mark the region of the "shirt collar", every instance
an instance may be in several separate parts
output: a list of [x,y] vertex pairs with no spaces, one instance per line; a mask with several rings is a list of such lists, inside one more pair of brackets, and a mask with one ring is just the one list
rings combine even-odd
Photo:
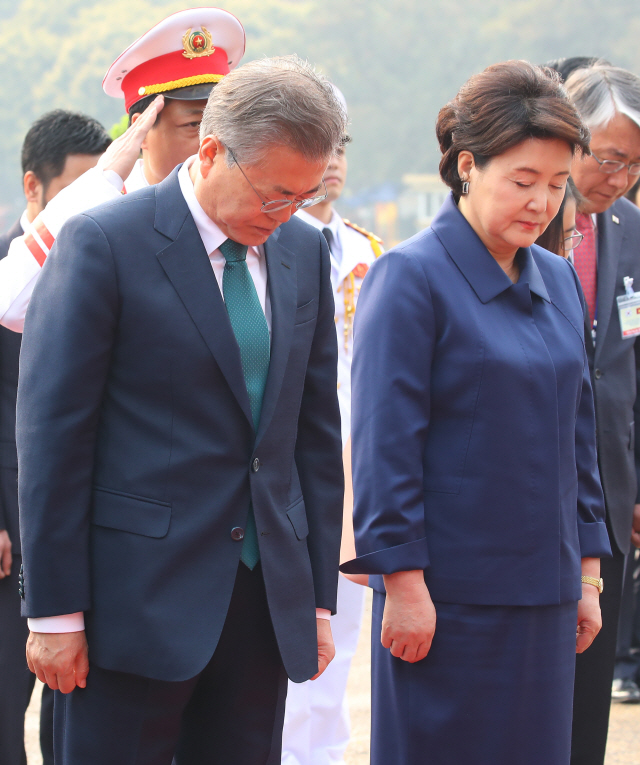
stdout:
[[29,231],[31,225],[28,219],[26,210],[24,210],[20,218],[20,225],[22,229],[25,233]]
[[[488,302],[512,286],[512,282],[487,249],[458,208],[450,192],[442,207],[432,222],[431,227],[483,304]],[[528,283],[530,291],[550,303],[550,299],[546,287],[530,248],[521,248],[516,255],[520,269],[519,283]]]
[[295,213],[300,219],[321,231],[325,228],[330,228],[334,236],[337,234],[338,228],[342,220],[334,208],[332,211],[332,216],[330,221],[328,224],[324,223],[303,209],[301,209]]
[[183,164],[178,173],[179,184],[186,203],[191,213],[208,255],[211,255],[228,238],[209,217],[204,211],[197,199],[195,193],[194,186],[189,173],[190,168],[198,156],[194,155],[186,160]]

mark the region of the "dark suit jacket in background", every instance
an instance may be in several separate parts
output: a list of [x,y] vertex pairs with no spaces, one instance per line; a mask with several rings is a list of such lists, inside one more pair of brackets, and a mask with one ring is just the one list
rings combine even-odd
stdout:
[[597,216],[598,234],[598,322],[595,349],[591,340],[591,333],[587,330],[587,351],[592,374],[597,422],[599,465],[606,503],[610,535],[622,553],[629,552],[633,510],[638,491],[638,467],[640,463],[640,444],[634,450],[636,422],[640,422],[633,414],[640,386],[637,359],[640,355],[640,338],[622,339],[616,297],[625,294],[623,279],[626,275],[634,278],[634,290],[640,291],[640,210],[624,197],[616,202],[605,212]]
[[[0,509],[0,529],[7,529],[12,543],[12,551],[14,555],[20,554],[20,542],[18,526],[18,509],[16,476],[17,462],[15,434],[16,422],[16,401],[21,341],[21,335],[0,326]],[[0,238],[0,260],[7,256],[11,241],[24,233],[18,221],[8,232]]]
[[36,617],[84,611],[91,658],[99,667],[170,681],[192,678],[206,666],[216,648],[232,593],[242,545],[231,537],[233,527],[245,527],[250,500],[254,508],[269,609],[285,669],[293,681],[305,681],[317,671],[316,606],[335,611],[343,499],[342,458],[337,389],[337,346],[328,249],[321,234],[295,218],[278,228],[265,244],[272,315],[271,359],[258,434],[254,432],[239,350],[208,255],[181,192],[176,170],[163,182],[71,219],[62,229],[33,294],[24,331],[18,401],[18,445],[26,616]]

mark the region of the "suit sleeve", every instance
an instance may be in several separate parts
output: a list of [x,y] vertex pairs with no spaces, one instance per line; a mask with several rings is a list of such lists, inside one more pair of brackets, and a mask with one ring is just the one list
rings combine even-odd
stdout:
[[309,527],[307,540],[315,587],[316,606],[336,613],[337,583],[343,512],[344,486],[340,416],[337,395],[337,337],[334,319],[335,310],[330,277],[330,257],[325,238],[318,234],[320,249],[320,286],[318,316],[308,364],[300,410],[295,457],[305,503]]
[[436,328],[428,281],[423,269],[416,259],[401,250],[392,250],[374,263],[364,281],[356,313],[352,375],[352,458],[354,493],[354,524],[357,558],[342,565],[342,572],[357,574],[389,574],[405,570],[426,569],[429,565],[423,486],[423,458],[430,417],[430,376],[436,338]]
[[634,406],[634,457],[637,482],[636,504],[640,504],[640,337],[635,342],[634,348],[636,369],[636,398]]
[[[609,557],[611,553],[610,543],[605,521],[605,506],[598,465],[597,452],[595,408],[588,360],[585,348],[582,386],[576,421],[575,436],[575,449],[578,486],[577,508],[578,512],[578,532],[581,557]],[[568,261],[565,261],[571,270],[584,316],[588,316],[586,304],[579,280],[574,268]]]
[[23,616],[42,617],[76,613],[91,608],[89,578],[89,519],[96,438],[102,398],[106,383],[118,312],[118,297],[115,268],[109,245],[101,229],[88,216],[79,216],[70,220],[61,230],[34,291],[23,337],[17,411],[17,441],[19,468],[19,496],[24,576],[24,597]]

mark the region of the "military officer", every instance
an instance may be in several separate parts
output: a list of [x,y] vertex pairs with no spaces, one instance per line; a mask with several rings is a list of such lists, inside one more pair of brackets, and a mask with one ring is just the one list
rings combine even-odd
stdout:
[[[320,678],[300,684],[289,683],[283,738],[282,765],[335,765],[342,762],[350,733],[348,709],[345,694],[350,665],[357,646],[363,611],[366,577],[353,576],[348,579],[340,574],[337,615],[331,617],[336,654],[333,662]],[[370,265],[382,252],[382,241],[373,234],[341,217],[333,206],[343,192],[347,171],[347,157],[343,146],[330,162],[325,175],[325,182],[328,195],[325,201],[306,210],[297,211],[298,217],[323,232],[331,252],[331,276],[334,293],[336,330],[338,334],[338,397],[340,406],[345,464],[346,492],[341,561],[348,560],[355,552],[352,521],[352,499],[349,485],[350,465],[351,368],[354,318],[360,287]],[[337,91],[346,109],[344,97]]]
[[103,81],[103,88],[108,95],[123,99],[133,127],[113,144],[96,169],[92,169],[64,190],[34,221],[31,232],[13,241],[8,256],[0,262],[0,324],[16,331],[21,331],[27,306],[41,268],[63,223],[74,214],[162,180],[178,165],[197,152],[199,144],[198,132],[203,110],[212,87],[240,63],[245,47],[245,31],[236,17],[224,10],[206,7],[185,10],[172,14],[139,38],[118,57],[109,69]]

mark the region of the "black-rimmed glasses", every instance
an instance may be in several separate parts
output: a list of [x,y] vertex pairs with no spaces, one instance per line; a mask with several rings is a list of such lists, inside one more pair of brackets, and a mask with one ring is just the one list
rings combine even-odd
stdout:
[[564,238],[562,244],[562,248],[564,252],[569,252],[576,248],[580,245],[584,238],[584,234],[580,233],[577,229],[574,229],[571,235]]
[[593,154],[590,155],[600,164],[599,170],[606,174],[615,174],[624,168],[626,168],[630,176],[636,176],[640,175],[640,163],[635,163],[627,164],[621,161],[606,160],[602,160]]
[[257,190],[253,185],[242,168],[239,164],[232,150],[227,145],[225,147],[240,171],[262,203],[261,212],[274,212],[284,209],[289,206],[293,205],[296,210],[308,208],[321,202],[327,198],[328,194],[325,183],[323,178],[324,194],[299,201],[285,199],[265,201]]

